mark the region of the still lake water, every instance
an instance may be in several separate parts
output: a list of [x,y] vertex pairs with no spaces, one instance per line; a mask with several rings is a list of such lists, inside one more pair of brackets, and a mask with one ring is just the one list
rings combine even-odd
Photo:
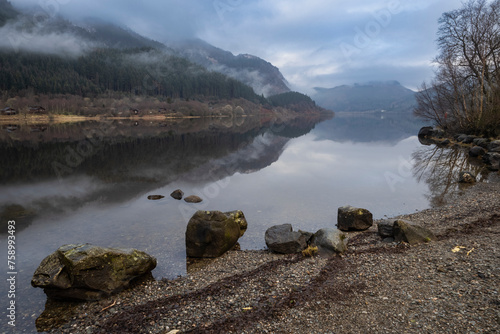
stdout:
[[[16,287],[17,326],[15,331],[7,325],[8,287],[5,281],[0,287],[1,312],[0,328],[13,333],[35,331],[35,320],[43,310],[46,298],[42,290],[30,287],[31,276],[43,258],[65,243],[88,243],[108,247],[134,247],[157,257],[158,265],[152,274],[157,278],[173,278],[187,273],[184,242],[184,233],[188,220],[196,210],[243,210],[249,224],[247,232],[239,241],[242,249],[265,249],[264,231],[272,225],[290,223],[294,228],[314,232],[321,228],[335,227],[338,207],[348,204],[370,210],[375,219],[409,213],[446,203],[447,196],[461,191],[454,179],[458,170],[464,168],[476,171],[484,182],[489,177],[461,151],[422,145],[415,135],[422,124],[408,115],[372,114],[367,115],[337,114],[334,118],[318,123],[309,119],[281,125],[250,118],[235,120],[184,120],[173,123],[131,122],[85,123],[68,125],[48,126],[46,130],[21,125],[17,130],[2,131],[0,148],[2,159],[0,171],[0,208],[3,212],[0,248],[7,254],[6,219],[14,219],[18,222],[16,233],[17,276]],[[169,195],[174,189],[182,189],[186,196],[194,194],[204,198],[202,203],[190,204],[172,199]],[[14,205],[22,205],[23,217],[8,217],[5,208]],[[147,200],[147,195],[165,195],[158,201]],[[4,277],[9,272],[4,264]]]

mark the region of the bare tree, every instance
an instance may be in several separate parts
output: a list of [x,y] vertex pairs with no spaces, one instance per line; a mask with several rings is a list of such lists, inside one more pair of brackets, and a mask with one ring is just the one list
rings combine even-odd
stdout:
[[483,0],[470,0],[460,9],[444,13],[439,21],[438,39],[439,53],[435,60],[437,67],[436,75],[433,81],[428,85],[424,83],[417,97],[416,115],[428,119],[435,121],[437,125],[454,132],[459,131],[473,133],[482,133],[488,135],[500,135],[500,107],[499,103],[500,95],[500,0],[489,1]]

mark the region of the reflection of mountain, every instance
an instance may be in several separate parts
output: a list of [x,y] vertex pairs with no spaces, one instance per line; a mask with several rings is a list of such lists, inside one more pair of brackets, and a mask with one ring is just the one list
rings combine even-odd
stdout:
[[415,105],[415,92],[402,86],[396,81],[390,81],[386,82],[371,82],[363,84],[347,85],[340,86],[328,89],[326,88],[315,88],[316,92],[312,97],[321,107],[332,110],[335,112],[357,112],[374,111],[411,112]]
[[419,130],[424,124],[421,120],[417,119],[412,114],[380,113],[365,113],[361,114],[343,113],[336,113],[334,119],[318,124],[313,132],[321,139],[330,140],[340,142],[348,141],[357,142],[386,142],[394,144],[410,136],[417,135]]
[[[75,139],[63,139],[63,135],[57,131],[47,130],[50,141],[18,141],[0,142],[0,153],[3,158],[0,177],[3,192],[15,191],[30,195],[22,197],[22,204],[35,211],[44,210],[57,210],[62,207],[74,209],[87,202],[123,202],[151,189],[161,187],[177,180],[218,180],[236,173],[248,173],[264,168],[278,159],[292,133],[306,134],[315,124],[312,118],[305,118],[301,121],[295,120],[290,127],[284,124],[266,122],[261,125],[261,119],[249,117],[240,121],[227,118],[218,120],[183,120],[175,124],[150,124],[138,125],[127,123],[119,125],[114,123],[104,124],[97,123],[68,126],[64,126]],[[10,204],[8,196],[3,196],[2,205],[18,204],[19,199]]]

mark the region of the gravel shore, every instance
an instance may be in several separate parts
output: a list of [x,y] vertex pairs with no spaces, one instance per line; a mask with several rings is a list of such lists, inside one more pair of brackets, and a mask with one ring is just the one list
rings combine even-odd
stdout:
[[220,258],[190,265],[188,275],[174,280],[144,281],[122,293],[102,301],[77,304],[54,304],[54,309],[38,319],[38,325],[53,325],[57,322],[50,313],[64,308],[67,322],[49,333],[496,333],[500,332],[500,182],[476,184],[445,206],[398,217],[411,220],[432,230],[438,237],[437,241],[415,246],[404,244],[384,243],[378,235],[376,224],[366,232],[348,234],[348,250],[344,255],[331,258],[305,258],[301,255],[285,256],[263,251],[230,251]]

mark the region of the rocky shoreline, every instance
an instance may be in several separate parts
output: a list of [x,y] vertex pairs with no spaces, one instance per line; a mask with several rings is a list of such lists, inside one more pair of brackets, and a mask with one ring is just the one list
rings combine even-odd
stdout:
[[[344,255],[329,258],[274,254],[267,251],[230,251],[219,258],[189,265],[188,275],[172,280],[146,280],[119,294],[100,301],[74,304],[54,302],[37,321],[37,328],[52,333],[323,333],[497,333],[500,329],[500,269],[499,265],[500,239],[500,177],[495,177],[493,181],[473,185],[448,205],[398,217],[411,220],[432,230],[438,236],[436,241],[415,246],[383,242],[377,231],[377,223],[367,231],[348,233],[348,250]],[[60,328],[50,330],[54,325]]]

